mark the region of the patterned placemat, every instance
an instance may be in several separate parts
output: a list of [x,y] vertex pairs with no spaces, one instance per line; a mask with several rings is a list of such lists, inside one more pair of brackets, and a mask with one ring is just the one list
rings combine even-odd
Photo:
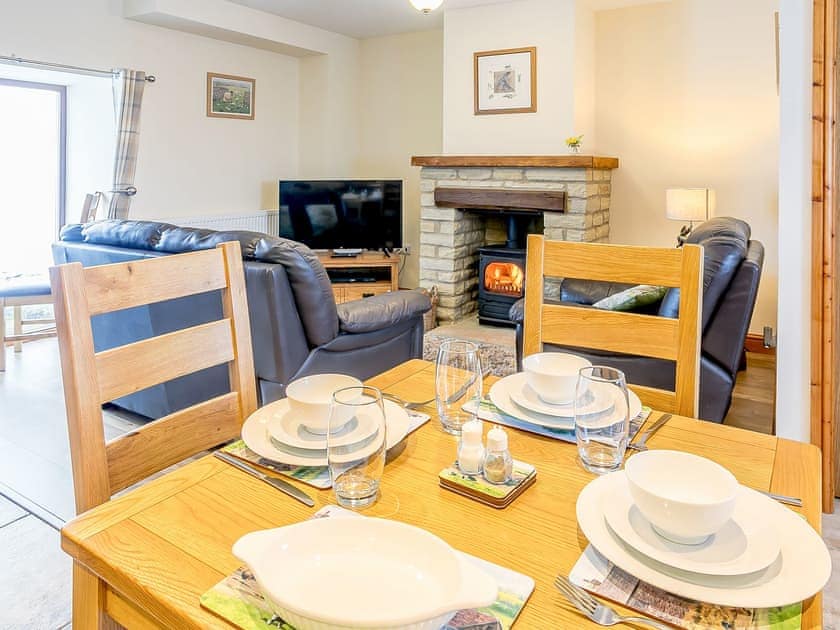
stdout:
[[[261,593],[253,574],[247,567],[241,567],[214,586],[199,598],[202,606],[243,630],[294,630],[294,628],[272,612],[268,603]],[[468,561],[494,577],[500,589],[496,602],[486,608],[459,611],[443,629],[447,630],[509,630],[535,588],[534,580],[525,575],[458,551]],[[337,506],[331,505],[320,509],[312,518],[339,518],[364,516]]]
[[695,601],[674,595],[641,581],[611,563],[589,544],[568,576],[572,582],[599,596],[616,602],[649,616],[687,630],[722,630],[726,629],[751,630],[801,630],[801,603],[781,607],[758,609],[727,607]]
[[[535,424],[507,414],[502,411],[487,399],[482,399],[479,405],[473,400],[464,405],[463,409],[469,413],[477,415],[480,419],[509,427],[571,443],[576,443],[575,429],[553,429]],[[630,433],[629,440],[632,440],[652,411],[649,407],[643,406],[641,411],[630,423]]]
[[[238,458],[275,472],[295,479],[319,489],[331,488],[331,484],[328,467],[324,466],[311,467],[287,465],[262,457],[247,447],[242,440],[238,440],[222,448],[222,450]],[[418,429],[430,419],[430,415],[410,410],[406,410],[409,416],[409,427],[406,437]]]

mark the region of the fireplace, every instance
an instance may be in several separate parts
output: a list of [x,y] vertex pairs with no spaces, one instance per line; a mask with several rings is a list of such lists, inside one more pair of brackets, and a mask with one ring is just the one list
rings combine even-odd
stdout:
[[508,315],[511,305],[524,296],[525,282],[525,266],[526,250],[498,245],[479,248],[478,314],[480,323],[496,325],[513,325]]
[[[609,157],[578,155],[544,156],[439,156],[412,156],[412,164],[421,167],[419,266],[420,286],[430,290],[434,287],[439,291],[438,320],[451,323],[475,313],[481,297],[480,317],[483,322],[510,325],[507,315],[510,306],[522,292],[516,285],[515,272],[507,266],[492,267],[486,276],[487,262],[517,263],[524,268],[524,251],[528,233],[544,234],[546,239],[591,242],[609,240],[611,171],[618,167],[618,159]],[[491,247],[503,243],[508,247]]]

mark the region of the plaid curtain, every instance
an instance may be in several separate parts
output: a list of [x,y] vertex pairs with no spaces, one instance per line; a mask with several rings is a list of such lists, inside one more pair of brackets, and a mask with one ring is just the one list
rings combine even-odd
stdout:
[[133,186],[135,174],[139,140],[139,127],[142,98],[146,80],[145,72],[125,69],[120,69],[113,82],[113,87],[117,135],[113,174],[113,193],[109,204],[108,217],[123,219],[128,217],[131,197],[136,191]]

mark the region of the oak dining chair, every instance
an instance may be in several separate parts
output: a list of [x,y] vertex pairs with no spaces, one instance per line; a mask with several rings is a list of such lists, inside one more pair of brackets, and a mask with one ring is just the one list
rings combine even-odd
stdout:
[[[523,356],[541,352],[545,344],[664,359],[675,362],[675,391],[628,383],[645,404],[657,410],[692,417],[698,416],[703,267],[703,248],[695,244],[675,249],[545,240],[542,235],[529,235],[527,251]],[[643,314],[547,303],[544,294],[545,278],[569,278],[616,283],[647,284],[680,288],[679,314],[676,319]]]
[[[76,508],[79,513],[110,500],[112,495],[180,461],[238,436],[243,421],[258,407],[245,283],[239,242],[228,242],[211,249],[132,262],[86,267],[77,262],[53,267],[50,272],[60,353],[69,435]],[[162,417],[107,443],[105,442],[101,404],[170,380],[226,362],[229,368],[230,392]],[[224,318],[97,352],[94,347],[91,319],[97,315],[210,291],[219,291]],[[94,628],[109,625],[96,617],[104,591],[97,577],[79,564],[73,566],[73,627]]]

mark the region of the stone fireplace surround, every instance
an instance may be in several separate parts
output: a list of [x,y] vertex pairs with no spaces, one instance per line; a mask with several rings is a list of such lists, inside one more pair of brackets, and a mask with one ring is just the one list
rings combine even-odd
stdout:
[[544,232],[547,239],[592,242],[608,241],[609,233],[611,170],[618,167],[617,158],[577,155],[561,156],[414,156],[411,165],[421,166],[421,198],[419,264],[421,286],[430,289],[437,285],[440,297],[436,317],[443,322],[454,322],[467,316],[476,310],[478,286],[477,249],[487,244],[505,243],[505,224],[500,217],[464,211],[456,208],[438,206],[435,202],[435,189],[439,187],[458,188],[559,191],[566,192],[565,212],[545,212],[543,216]]

